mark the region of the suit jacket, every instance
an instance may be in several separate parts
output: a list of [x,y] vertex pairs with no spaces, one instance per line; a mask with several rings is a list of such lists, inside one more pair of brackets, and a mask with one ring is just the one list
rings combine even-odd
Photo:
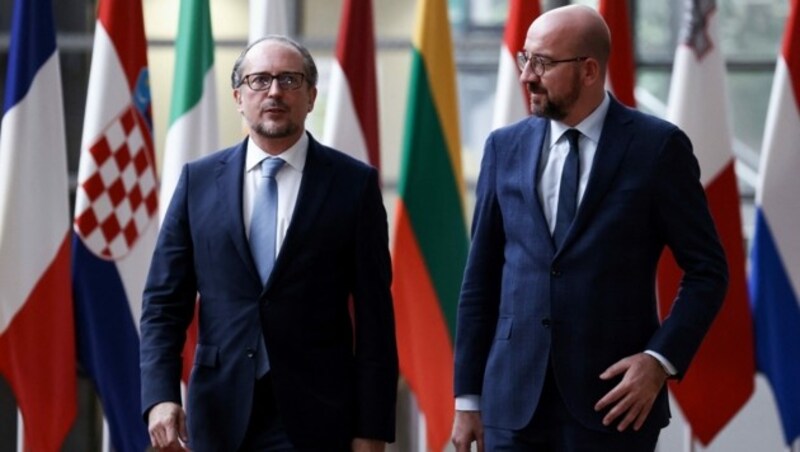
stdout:
[[[393,441],[397,376],[397,357],[390,286],[391,278],[386,215],[375,169],[311,139],[298,198],[287,234],[268,282],[263,286],[250,252],[243,222],[242,185],[247,141],[185,165],[159,235],[145,289],[141,326],[142,409],[145,416],[154,404],[164,401],[180,402],[181,352],[194,309],[196,293],[199,293],[199,337],[189,385],[187,407],[190,443],[193,450],[236,450],[244,437],[251,409],[255,376],[255,351],[262,329],[270,361],[272,381],[282,419],[291,440],[297,447],[321,447],[343,443],[356,436]],[[352,296],[356,328],[354,334],[347,300]]]
[[[529,423],[539,400],[549,360],[558,388],[570,413],[588,428],[603,430],[601,413],[594,412],[594,404],[619,381],[601,381],[598,376],[618,359],[650,349],[659,353],[674,365],[682,377],[721,305],[727,286],[727,267],[699,179],[699,168],[688,137],[674,125],[623,106],[612,98],[605,121],[584,196],[561,248],[555,249],[537,193],[537,168],[549,121],[533,117],[493,132],[487,140],[478,183],[471,246],[459,303],[455,357],[455,395],[480,394],[483,423],[506,429],[520,429]],[[671,313],[660,325],[655,298],[656,265],[665,246],[670,248],[685,273]],[[660,394],[644,427],[661,428],[670,421],[666,387]]]

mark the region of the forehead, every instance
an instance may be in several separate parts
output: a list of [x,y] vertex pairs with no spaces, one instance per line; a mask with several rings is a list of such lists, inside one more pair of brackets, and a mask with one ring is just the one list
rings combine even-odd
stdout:
[[528,52],[545,56],[549,56],[560,55],[566,52],[568,53],[574,41],[573,36],[574,32],[569,25],[561,21],[547,20],[537,20],[529,27],[523,48]]
[[304,72],[303,62],[303,58],[299,51],[290,45],[279,41],[265,41],[256,45],[248,51],[243,62],[244,73],[265,72],[275,73],[282,72]]

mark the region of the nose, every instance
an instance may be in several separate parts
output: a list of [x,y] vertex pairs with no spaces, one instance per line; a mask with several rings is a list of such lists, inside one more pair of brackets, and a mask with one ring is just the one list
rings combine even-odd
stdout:
[[541,78],[532,70],[530,62],[523,69],[520,74],[519,79],[522,83],[528,83],[537,81]]
[[268,90],[267,91],[267,95],[271,97],[282,94],[284,90],[280,88],[278,81],[274,79],[271,84]]

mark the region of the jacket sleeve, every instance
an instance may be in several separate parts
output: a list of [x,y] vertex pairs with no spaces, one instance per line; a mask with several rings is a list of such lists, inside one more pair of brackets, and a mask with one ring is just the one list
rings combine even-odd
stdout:
[[180,384],[182,366],[182,351],[186,337],[186,330],[193,317],[196,297],[196,280],[193,267],[193,250],[187,216],[188,167],[184,166],[159,234],[145,286],[140,326],[141,336],[140,351],[141,395],[142,413],[145,419],[150,408],[157,403],[165,401],[181,403]]
[[648,349],[656,351],[669,360],[678,371],[678,377],[682,378],[722,305],[727,288],[728,274],[726,259],[709,210],[704,190],[699,180],[700,172],[689,138],[676,127],[667,140],[660,154],[656,176],[656,215],[664,240],[684,273],[672,309],[648,344]]
[[356,407],[356,437],[378,439],[390,442],[395,440],[395,413],[398,373],[398,360],[392,299],[390,290],[392,275],[389,251],[387,216],[383,203],[376,170],[371,168],[361,200],[360,213],[356,229],[355,272],[354,286],[352,291],[355,323]]

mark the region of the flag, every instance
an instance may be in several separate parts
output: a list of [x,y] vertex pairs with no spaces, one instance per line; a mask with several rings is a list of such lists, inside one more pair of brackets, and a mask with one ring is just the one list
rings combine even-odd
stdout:
[[149,438],[140,410],[139,325],[142,292],[157,233],[158,187],[152,136],[152,122],[144,27],[141,0],[100,0],[91,63],[75,203],[72,265],[79,361],[98,392],[109,427],[113,448],[121,452],[140,452],[148,446]]
[[251,43],[262,37],[272,34],[288,35],[288,7],[287,0],[249,0],[249,42]]
[[524,85],[520,81],[520,72],[516,60],[517,52],[523,48],[527,31],[533,20],[540,15],[540,7],[539,0],[510,0],[508,16],[499,58],[498,76],[494,109],[493,129],[511,124],[530,115],[530,103],[528,93]]
[[[160,202],[160,218],[163,220],[183,166],[186,162],[214,152],[218,146],[216,83],[214,69],[214,51],[209,4],[209,0],[182,0],[180,6],[172,100],[161,175]],[[192,367],[197,339],[197,310],[195,317],[187,332],[187,338],[183,352],[183,381],[188,383],[190,371]]]
[[328,105],[326,111],[323,142],[330,146],[348,153],[362,161],[369,163],[376,167],[380,168],[378,113],[375,55],[375,41],[373,27],[372,0],[345,0],[336,49],[336,60],[332,63]]
[[612,48],[608,66],[607,85],[618,100],[629,107],[636,108],[636,102],[634,94],[635,82],[635,70],[633,46],[631,36],[631,24],[627,1],[613,0],[600,0],[598,10],[605,20],[610,30]]
[[446,0],[420,0],[417,7],[415,32],[412,43],[410,82],[398,193],[393,260],[393,288],[400,369],[416,396],[420,409],[425,416],[428,448],[441,451],[449,437],[454,413],[453,384],[453,341],[457,305],[468,245],[463,206],[463,182],[461,169],[456,90],[456,76]]
[[750,285],[755,337],[757,366],[770,382],[778,407],[786,443],[790,444],[800,439],[800,362],[796,351],[800,348],[800,244],[797,225],[800,221],[800,180],[797,175],[800,168],[800,152],[797,145],[800,140],[800,2],[793,0],[786,26],[781,53],[778,57],[766,125],[756,197],[755,230],[751,252],[751,266]]
[[[692,141],[699,164],[708,202],[725,252],[729,269],[729,286],[722,308],[707,334],[686,375],[679,383],[671,382],[670,389],[685,415],[695,437],[704,445],[708,445],[752,395],[754,384],[754,361],[752,327],[749,311],[739,197],[732,153],[731,131],[727,116],[729,109],[726,97],[726,76],[723,56],[718,44],[718,17],[714,1],[694,0],[686,4],[692,9],[684,15],[685,21],[680,43],[676,52],[668,104],[667,119],[681,127]],[[666,318],[675,297],[682,273],[668,250],[661,260],[658,272],[658,292],[661,315]]]
[[0,371],[11,387],[24,421],[24,450],[59,451],[77,415],[77,394],[72,300],[70,288],[69,191],[61,79],[52,4],[52,0],[16,0],[13,12],[0,137],[0,269]]

